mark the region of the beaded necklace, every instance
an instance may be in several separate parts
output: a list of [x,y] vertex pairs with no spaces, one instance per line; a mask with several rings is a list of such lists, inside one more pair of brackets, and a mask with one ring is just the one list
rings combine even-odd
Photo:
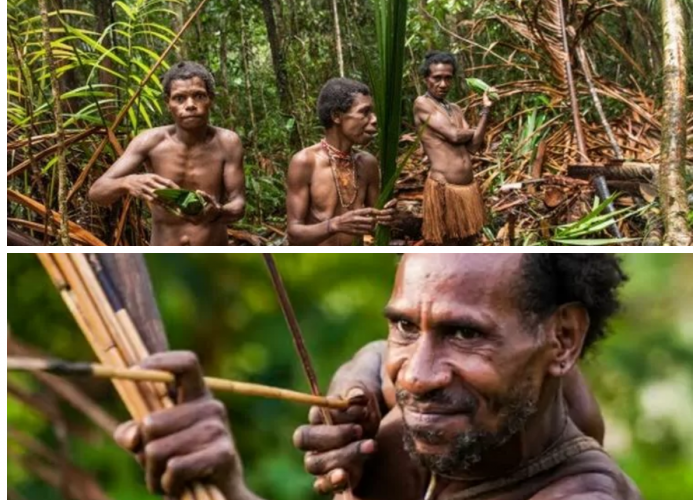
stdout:
[[[321,142],[321,146],[329,157],[333,177],[341,206],[346,209],[352,206],[356,200],[359,191],[358,186],[358,174],[356,166],[354,154],[352,152],[346,153],[332,146],[324,138]],[[352,195],[350,200],[346,202],[343,195],[344,191],[348,191],[350,181],[352,184],[351,191]],[[346,175],[339,180],[339,175],[338,170],[341,170],[340,174],[347,173],[352,173],[349,180]],[[343,173],[341,169],[346,170]]]

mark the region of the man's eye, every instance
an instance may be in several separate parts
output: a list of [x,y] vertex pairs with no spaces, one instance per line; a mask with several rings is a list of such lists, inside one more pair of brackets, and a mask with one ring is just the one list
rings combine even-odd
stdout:
[[405,320],[400,320],[396,322],[397,329],[403,334],[406,335],[415,335],[419,333],[419,329],[417,325]]
[[451,331],[451,336],[459,340],[463,340],[483,338],[483,334],[476,330],[469,328],[456,328]]

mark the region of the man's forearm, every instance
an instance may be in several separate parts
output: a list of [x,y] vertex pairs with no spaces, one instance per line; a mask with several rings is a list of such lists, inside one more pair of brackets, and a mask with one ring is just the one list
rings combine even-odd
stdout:
[[472,141],[474,136],[474,130],[466,128],[460,128],[456,129],[451,140],[452,143],[457,144],[463,144]]
[[488,112],[482,114],[479,122],[475,131],[470,145],[470,149],[474,152],[480,148],[483,142],[485,136],[488,119]]
[[245,214],[245,200],[241,195],[223,205],[221,208],[221,214],[220,219],[226,223],[232,223],[242,219]]
[[317,245],[324,241],[335,234],[329,220],[313,224],[290,223],[288,229],[289,241],[291,245]]
[[104,178],[104,177],[97,180],[93,185],[89,191],[89,198],[91,201],[100,205],[111,205],[128,192],[124,183],[124,178]]

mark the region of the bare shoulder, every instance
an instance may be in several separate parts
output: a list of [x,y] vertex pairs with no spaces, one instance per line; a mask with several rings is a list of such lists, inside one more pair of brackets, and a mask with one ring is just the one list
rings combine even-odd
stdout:
[[301,182],[306,183],[310,181],[312,172],[314,167],[318,148],[316,144],[306,148],[296,153],[292,158],[290,162],[287,174],[288,184],[296,184]]
[[239,147],[242,146],[242,142],[238,134],[232,130],[218,127],[212,127],[218,140],[223,144],[227,146],[235,146]]
[[427,105],[428,101],[426,96],[421,95],[417,97],[414,101],[414,110],[425,110],[425,109]]
[[640,500],[641,496],[633,485],[621,471],[610,471],[610,473],[594,472],[569,476],[558,480],[536,494],[530,500],[547,500],[563,498],[578,500]]
[[375,178],[379,176],[379,162],[375,156],[367,152],[363,151],[359,151],[356,155],[356,161],[359,168],[359,173],[361,177],[368,178]]
[[173,131],[175,126],[169,125],[148,129],[140,133],[131,141],[130,146],[138,149],[144,152],[148,152],[167,139],[171,132],[171,128]]

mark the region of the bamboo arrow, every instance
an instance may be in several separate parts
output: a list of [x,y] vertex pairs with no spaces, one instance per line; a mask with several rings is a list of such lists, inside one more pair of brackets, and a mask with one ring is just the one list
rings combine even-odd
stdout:
[[[64,376],[90,376],[100,378],[127,380],[145,382],[174,383],[176,378],[170,373],[165,371],[134,368],[119,368],[101,364],[82,362],[69,362],[57,359],[48,359],[25,357],[7,357],[7,371],[39,372],[38,371]],[[349,407],[351,401],[317,396],[275,387],[211,377],[204,377],[205,384],[210,389],[215,391],[230,392],[245,395],[290,401],[305,404],[338,409],[345,409]]]

